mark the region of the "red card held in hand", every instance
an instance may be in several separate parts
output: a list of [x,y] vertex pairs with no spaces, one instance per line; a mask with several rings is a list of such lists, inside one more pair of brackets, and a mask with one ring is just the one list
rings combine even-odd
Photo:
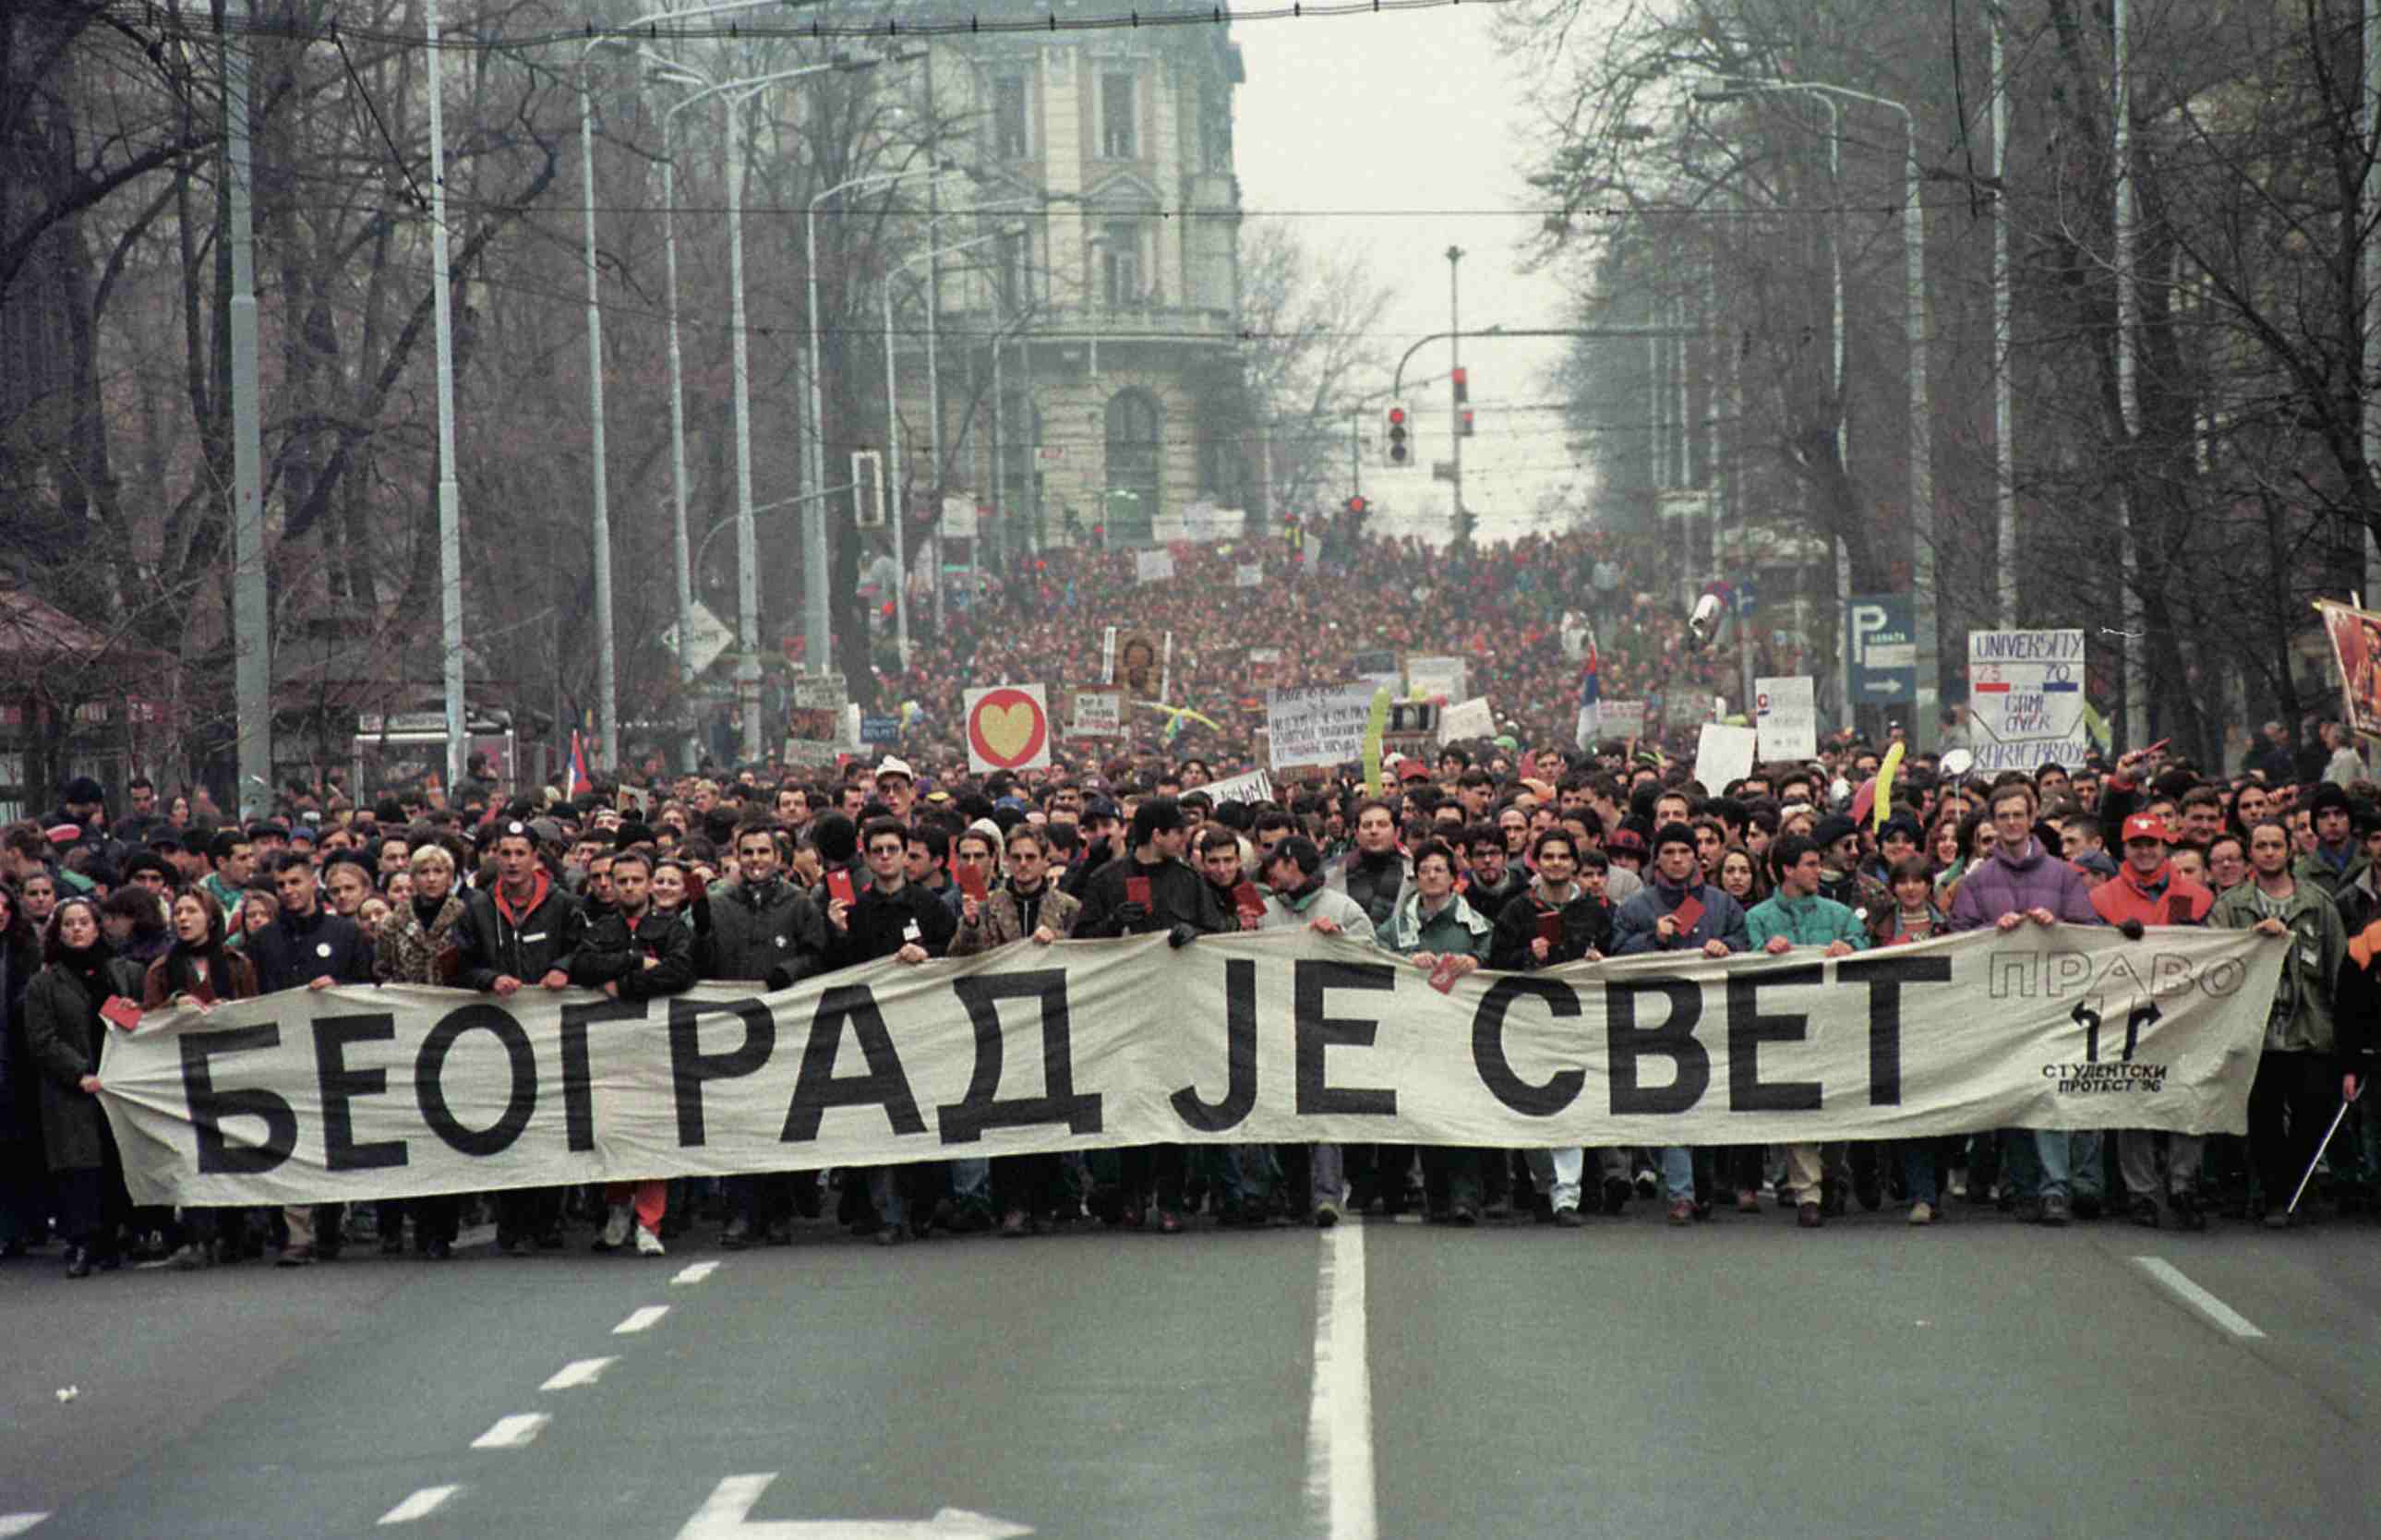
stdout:
[[1128,901],[1147,908],[1152,904],[1152,880],[1144,876],[1129,876],[1126,881]]
[[826,885],[831,899],[849,905],[856,903],[856,894],[853,880],[849,871],[837,870],[829,872],[826,875]]
[[1683,935],[1690,932],[1704,914],[1705,907],[1697,895],[1691,893],[1670,911],[1670,916],[1675,922],[1679,935]]
[[1538,937],[1546,941],[1550,948],[1559,947],[1563,941],[1564,926],[1563,916],[1559,911],[1541,910],[1536,914],[1536,931]]
[[137,1028],[141,1019],[141,1008],[136,1002],[120,996],[112,996],[101,1006],[99,1013],[102,1019],[119,1029],[128,1033]]
[[1231,890],[1236,912],[1252,919],[1261,918],[1264,912],[1263,898],[1253,882],[1243,880]]
[[1434,989],[1443,994],[1450,994],[1458,978],[1456,955],[1448,955],[1441,957],[1428,976],[1428,982]]
[[989,886],[985,876],[980,868],[963,865],[955,869],[954,877],[964,896],[981,902],[988,897]]

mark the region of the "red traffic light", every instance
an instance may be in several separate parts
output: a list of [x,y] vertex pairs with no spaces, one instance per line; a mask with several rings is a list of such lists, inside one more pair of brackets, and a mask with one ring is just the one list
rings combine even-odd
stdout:
[[1406,410],[1401,407],[1393,407],[1388,410],[1387,419],[1391,425],[1402,425],[1406,421]]
[[1346,509],[1351,513],[1361,514],[1367,511],[1368,506],[1367,500],[1360,495],[1349,496],[1346,503]]

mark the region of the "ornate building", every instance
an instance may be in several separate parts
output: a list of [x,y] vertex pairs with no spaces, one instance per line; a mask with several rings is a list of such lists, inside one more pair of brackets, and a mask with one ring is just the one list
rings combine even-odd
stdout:
[[939,380],[941,444],[930,468],[922,450],[934,438],[922,326],[905,326],[899,366],[904,436],[922,453],[905,478],[913,492],[969,496],[995,514],[987,533],[993,552],[1074,542],[1102,526],[1111,544],[1148,542],[1153,521],[1203,501],[1228,508],[1261,504],[1261,459],[1239,366],[1239,188],[1233,158],[1233,92],[1245,75],[1226,25],[1063,31],[1073,5],[995,0],[983,15],[1057,16],[1063,30],[988,34],[933,43],[930,111],[965,134],[961,158],[981,178],[943,200],[932,239],[946,254],[902,301],[922,319],[927,289],[939,291],[934,372]]

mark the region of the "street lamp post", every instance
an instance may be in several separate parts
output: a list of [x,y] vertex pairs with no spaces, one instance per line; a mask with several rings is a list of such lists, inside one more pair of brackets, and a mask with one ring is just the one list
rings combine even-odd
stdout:
[[[804,456],[810,476],[809,493],[817,494],[826,483],[823,439],[822,340],[817,267],[816,220],[820,206],[843,192],[922,178],[938,178],[954,174],[948,167],[930,166],[905,171],[882,173],[851,178],[822,190],[809,201],[805,229],[806,298],[809,339],[807,433]],[[830,647],[827,605],[828,548],[824,500],[816,498],[804,521],[805,605],[805,655],[812,671],[823,672],[830,666]]]
[[[1900,114],[1905,127],[1903,237],[1905,251],[1906,318],[1910,399],[1909,426],[1910,523],[1912,536],[1912,623],[1916,633],[1917,697],[1909,733],[1913,746],[1921,751],[1933,748],[1940,685],[1935,594],[1935,559],[1926,348],[1923,213],[1915,116],[1908,105],[1880,95],[1826,83],[1723,77],[1720,84],[1743,93],[1801,93],[1862,102]],[[1838,412],[1842,411],[1839,385]]]

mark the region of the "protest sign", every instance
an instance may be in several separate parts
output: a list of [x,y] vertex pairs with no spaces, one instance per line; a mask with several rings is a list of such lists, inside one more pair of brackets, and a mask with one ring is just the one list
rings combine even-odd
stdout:
[[1599,703],[1600,720],[1597,731],[1601,739],[1626,740],[1643,737],[1647,703],[1642,700],[1623,701],[1607,699]]
[[1135,551],[1136,581],[1141,584],[1170,581],[1175,575],[1175,566],[1170,550],[1161,547]]
[[1252,562],[1235,566],[1235,587],[1241,589],[1253,589],[1262,587],[1264,569],[1261,562]]
[[1694,776],[1714,796],[1721,795],[1724,786],[1751,775],[1758,735],[1753,728],[1706,722],[1700,729]]
[[2090,753],[2084,716],[2085,653],[2083,632],[2080,629],[1972,630],[1969,633],[1970,718],[1973,732],[1974,773],[1983,776],[2012,767],[2031,772],[2050,762],[2073,767]]
[[1495,717],[1486,697],[1476,697],[1449,706],[1441,715],[1438,727],[1438,742],[1443,743],[1467,739],[1490,738],[1496,734]]
[[1045,767],[1051,763],[1049,725],[1044,686],[1033,684],[965,690],[963,693],[963,716],[971,769],[981,776],[994,771]]
[[1813,758],[1817,754],[1814,680],[1809,676],[1756,678],[1754,682],[1759,755],[1769,760]]
[[1078,738],[1118,738],[1124,734],[1124,695],[1122,690],[1078,688],[1070,691],[1071,706],[1068,730],[1070,736]]
[[1939,1136],[2008,1127],[2241,1133],[2285,940],[2237,930],[2159,929],[2135,943],[2108,928],[2024,925],[1850,956],[1642,957],[1510,975],[1483,969],[1438,992],[1425,970],[1349,939],[1305,931],[1208,936],[1178,949],[1164,935],[1010,947],[914,967],[887,959],[772,992],[720,984],[643,1002],[531,989],[507,996],[414,986],[296,990],[199,1010],[169,1007],[106,1036],[98,1078],[134,1203],[206,1205],[284,1204],[1162,1143],[1370,1143],[1488,1147],[1740,1145]]
[[1274,788],[1270,774],[1265,769],[1257,769],[1240,775],[1209,782],[1198,788],[1207,793],[1216,806],[1234,801],[1252,803],[1274,800]]
[[1267,691],[1266,704],[1271,768],[1337,764],[1360,758],[1376,687],[1367,682],[1349,685]]
[[1425,700],[1438,698],[1449,703],[1460,701],[1465,697],[1468,675],[1466,661],[1461,656],[1441,655],[1410,656],[1406,661],[1407,691],[1410,697]]
[[2333,650],[2343,690],[2343,718],[2358,734],[2381,737],[2381,615],[2335,602],[2317,602]]

